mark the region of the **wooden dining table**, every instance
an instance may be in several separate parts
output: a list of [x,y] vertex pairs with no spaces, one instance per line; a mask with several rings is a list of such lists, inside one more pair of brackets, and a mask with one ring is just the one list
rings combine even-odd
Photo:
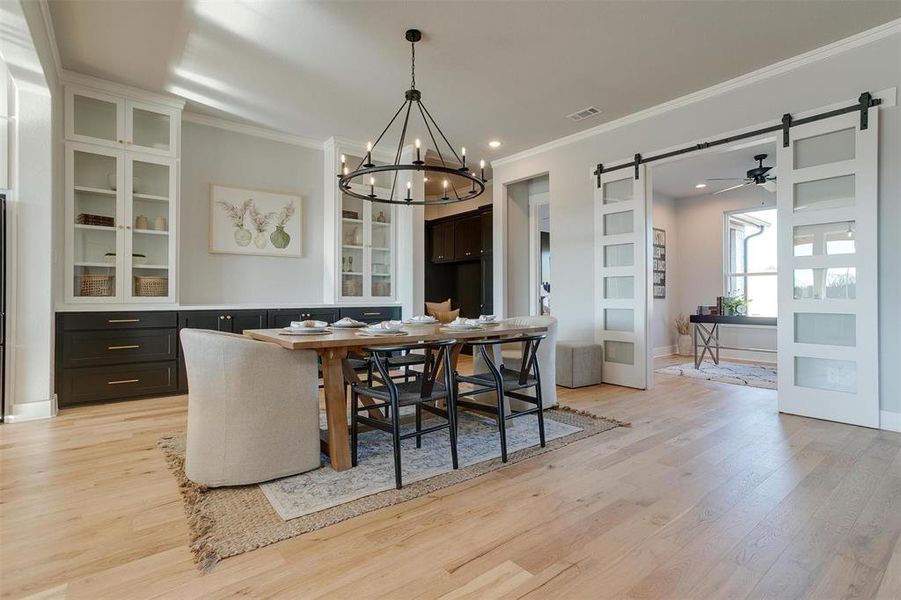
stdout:
[[[547,327],[511,325],[501,320],[498,325],[469,330],[453,330],[438,324],[404,326],[401,333],[394,335],[370,335],[358,329],[338,328],[330,327],[327,333],[316,335],[297,335],[287,334],[281,329],[267,329],[245,330],[243,334],[257,340],[274,343],[288,350],[313,350],[320,354],[327,421],[326,439],[322,442],[334,470],[342,471],[351,468],[351,457],[347,419],[347,405],[346,384],[358,380],[357,374],[347,360],[349,352],[360,352],[365,348],[450,339],[457,340],[451,355],[452,367],[456,369],[456,363],[465,341],[476,339],[492,339],[545,332]],[[385,418],[379,409],[371,409],[370,416],[374,418]]]

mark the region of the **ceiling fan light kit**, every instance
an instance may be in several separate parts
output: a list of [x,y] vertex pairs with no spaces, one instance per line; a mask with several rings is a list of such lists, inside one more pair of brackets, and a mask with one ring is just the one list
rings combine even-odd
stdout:
[[[422,32],[416,29],[408,29],[404,37],[411,45],[411,84],[404,94],[404,101],[374,143],[368,143],[366,155],[354,169],[350,170],[343,155],[338,176],[338,186],[343,193],[353,197],[378,203],[408,205],[440,205],[466,201],[478,197],[485,190],[484,161],[480,161],[480,171],[478,175],[467,165],[465,146],[458,154],[422,101],[422,92],[416,88],[415,75],[415,44],[422,39]],[[432,165],[422,160],[420,139],[415,139],[415,160],[405,163],[401,162],[401,157],[409,129],[411,112],[415,111],[419,113],[422,122],[437,153],[440,164]],[[443,177],[443,196],[438,199],[413,200],[411,180],[406,182],[406,194],[402,199],[397,188],[398,175],[406,171],[422,173],[423,181],[428,181],[429,173]],[[377,166],[372,159],[373,152],[398,119],[404,113],[398,142],[392,163]],[[381,173],[388,173],[392,180],[389,194],[377,193],[375,175]],[[368,194],[352,189],[354,183],[368,189]],[[447,161],[442,150],[442,141],[449,154]],[[452,183],[453,179],[465,181],[462,186]],[[449,165],[452,156],[455,162]]]

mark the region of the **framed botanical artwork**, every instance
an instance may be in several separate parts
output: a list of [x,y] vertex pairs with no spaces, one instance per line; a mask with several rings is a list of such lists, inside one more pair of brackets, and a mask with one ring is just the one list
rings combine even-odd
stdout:
[[210,184],[209,252],[214,253],[294,257],[302,257],[302,197],[286,193],[234,187],[217,184]]

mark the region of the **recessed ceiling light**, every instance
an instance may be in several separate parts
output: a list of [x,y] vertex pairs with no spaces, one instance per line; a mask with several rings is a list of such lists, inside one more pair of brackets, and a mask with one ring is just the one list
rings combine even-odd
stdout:
[[705,183],[699,183],[695,185],[696,190],[697,189],[702,189],[707,187],[707,184]]
[[487,144],[492,148],[497,148],[501,146],[501,142],[497,140],[492,140]]

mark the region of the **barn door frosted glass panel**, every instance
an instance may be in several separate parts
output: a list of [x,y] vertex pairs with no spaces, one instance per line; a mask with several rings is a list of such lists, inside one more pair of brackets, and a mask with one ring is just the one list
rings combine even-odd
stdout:
[[790,128],[788,147],[777,143],[777,207],[780,226],[778,236],[778,403],[782,412],[870,427],[879,427],[878,276],[877,182],[879,110],[871,107],[866,128],[862,129],[859,111]]
[[647,363],[646,289],[647,285],[647,198],[644,166],[640,166],[637,175],[633,169],[601,174],[595,193],[594,214],[595,221],[594,292],[595,305],[596,341],[604,346],[603,382],[644,389],[648,384]]

